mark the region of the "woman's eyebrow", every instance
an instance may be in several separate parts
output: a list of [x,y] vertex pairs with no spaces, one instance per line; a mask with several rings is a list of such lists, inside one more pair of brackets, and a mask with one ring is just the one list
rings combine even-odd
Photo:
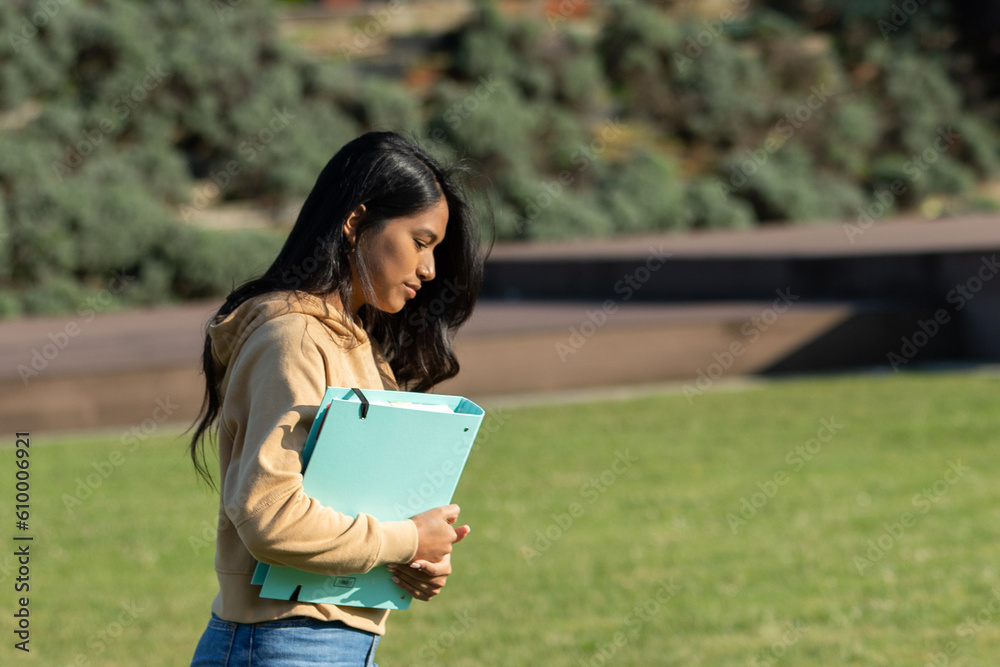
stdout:
[[431,242],[437,241],[438,237],[435,233],[430,230],[426,228],[417,228],[416,232],[425,234],[430,237]]

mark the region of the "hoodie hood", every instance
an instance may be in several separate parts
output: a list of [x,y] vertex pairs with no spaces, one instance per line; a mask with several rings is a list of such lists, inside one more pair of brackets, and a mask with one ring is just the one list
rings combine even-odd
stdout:
[[339,305],[307,293],[294,291],[290,292],[275,292],[248,299],[228,315],[216,316],[208,326],[213,357],[220,371],[224,371],[236,357],[251,334],[267,321],[287,314],[298,313],[316,317],[348,346],[361,345],[369,342],[367,332],[344,314]]

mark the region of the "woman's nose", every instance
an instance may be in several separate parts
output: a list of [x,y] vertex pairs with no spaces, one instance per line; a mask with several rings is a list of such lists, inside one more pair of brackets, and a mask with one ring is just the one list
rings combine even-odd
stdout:
[[435,271],[435,264],[432,254],[418,266],[417,274],[420,279],[424,281],[432,281],[436,274]]

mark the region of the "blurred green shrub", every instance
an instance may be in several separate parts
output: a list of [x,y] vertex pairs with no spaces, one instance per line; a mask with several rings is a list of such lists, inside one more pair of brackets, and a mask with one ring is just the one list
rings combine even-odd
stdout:
[[995,176],[1000,170],[1000,140],[997,136],[996,128],[990,125],[983,119],[966,113],[955,123],[954,130],[959,137],[959,145],[949,152],[962,162],[972,166],[978,171],[980,176],[987,177]]
[[[31,0],[0,6],[0,32],[11,37],[0,42],[0,112],[7,121],[0,128],[0,189],[4,226],[0,314],[55,312],[70,309],[121,273],[133,278],[117,299],[123,303],[154,303],[166,300],[223,294],[252,267],[269,262],[277,247],[274,239],[254,233],[202,233],[179,226],[175,211],[181,205],[204,205],[191,199],[195,180],[211,180],[223,200],[257,198],[264,204],[283,204],[304,196],[333,152],[357,134],[362,124],[388,123],[419,103],[390,83],[370,80],[360,87],[329,66],[320,66],[279,39],[270,3],[256,0],[232,4],[181,0],[169,3],[135,3],[127,0],[65,1],[48,8]],[[44,12],[47,20],[31,23],[35,12]]]
[[596,46],[603,62],[605,74],[619,102],[620,108],[629,110],[630,114],[658,117],[668,116],[674,107],[674,98],[670,85],[676,67],[688,57],[682,51],[682,32],[679,26],[659,11],[643,3],[618,2],[613,4],[598,36]]
[[[189,229],[187,233],[173,237],[164,247],[166,264],[173,267],[172,291],[181,298],[189,299],[206,297],[227,293],[242,282],[266,270],[273,261],[281,247],[283,237],[272,232],[247,231],[238,235],[213,230]],[[143,268],[154,275],[163,269],[154,264]]]
[[611,217],[614,231],[624,233],[683,229],[687,221],[684,210],[684,186],[679,182],[677,166],[666,157],[648,150],[639,150],[622,163],[608,166],[608,173],[601,183],[600,190],[601,200]]
[[729,186],[735,186],[735,192],[750,202],[759,220],[766,221],[791,219],[804,222],[811,221],[845,219],[865,203],[864,192],[846,179],[820,171],[807,147],[795,142],[789,142],[763,162],[753,163],[739,156],[729,164]]
[[821,158],[846,175],[856,179],[863,179],[870,168],[871,157],[882,137],[882,121],[877,107],[871,101],[864,99],[850,99],[834,108],[831,113],[822,138]]
[[685,190],[682,210],[686,217],[686,224],[692,228],[723,229],[736,229],[750,227],[755,220],[753,208],[745,200],[727,195],[720,180],[714,177],[702,177],[692,181]]
[[[435,155],[464,160],[483,174],[496,208],[497,239],[556,239],[696,228],[744,227],[762,221],[804,222],[852,217],[898,179],[906,185],[889,209],[894,212],[947,198],[947,212],[976,200],[975,184],[1000,172],[996,106],[964,57],[943,3],[922,5],[915,15],[894,21],[892,0],[768,0],[711,11],[695,3],[619,1],[597,7],[588,19],[549,25],[543,17],[504,13],[489,1],[416,65],[428,86],[416,90],[364,68],[311,59],[281,39],[270,1],[137,3],[130,0],[64,0],[42,26],[28,20],[42,0],[0,4],[0,109],[0,316],[68,309],[122,272],[132,278],[115,303],[149,303],[219,295],[274,256],[280,239],[262,232],[228,233],[191,229],[177,220],[177,210],[251,198],[264,207],[292,207],[309,191],[323,165],[338,148],[365,129],[390,129],[421,138]],[[954,139],[940,150],[941,132]]]
[[[747,137],[759,132],[758,128],[769,120],[769,105],[778,94],[771,87],[767,70],[759,54],[721,36],[694,59],[676,70],[673,95],[676,101],[667,120],[681,136],[690,137],[690,141],[715,146],[729,146],[738,144]],[[682,25],[690,40],[697,36],[698,23],[687,22]]]

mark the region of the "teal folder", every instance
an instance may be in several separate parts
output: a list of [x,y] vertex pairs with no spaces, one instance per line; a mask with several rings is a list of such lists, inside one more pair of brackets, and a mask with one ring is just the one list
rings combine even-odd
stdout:
[[[367,513],[382,521],[402,520],[432,508],[450,504],[460,476],[485,414],[482,408],[464,397],[410,392],[328,387],[303,450],[303,489],[322,504],[349,515]],[[251,583],[261,586],[260,597],[389,609],[407,609],[412,598],[391,581],[391,575],[385,567],[376,567],[368,573],[334,576],[305,572],[294,568],[258,563]]]

